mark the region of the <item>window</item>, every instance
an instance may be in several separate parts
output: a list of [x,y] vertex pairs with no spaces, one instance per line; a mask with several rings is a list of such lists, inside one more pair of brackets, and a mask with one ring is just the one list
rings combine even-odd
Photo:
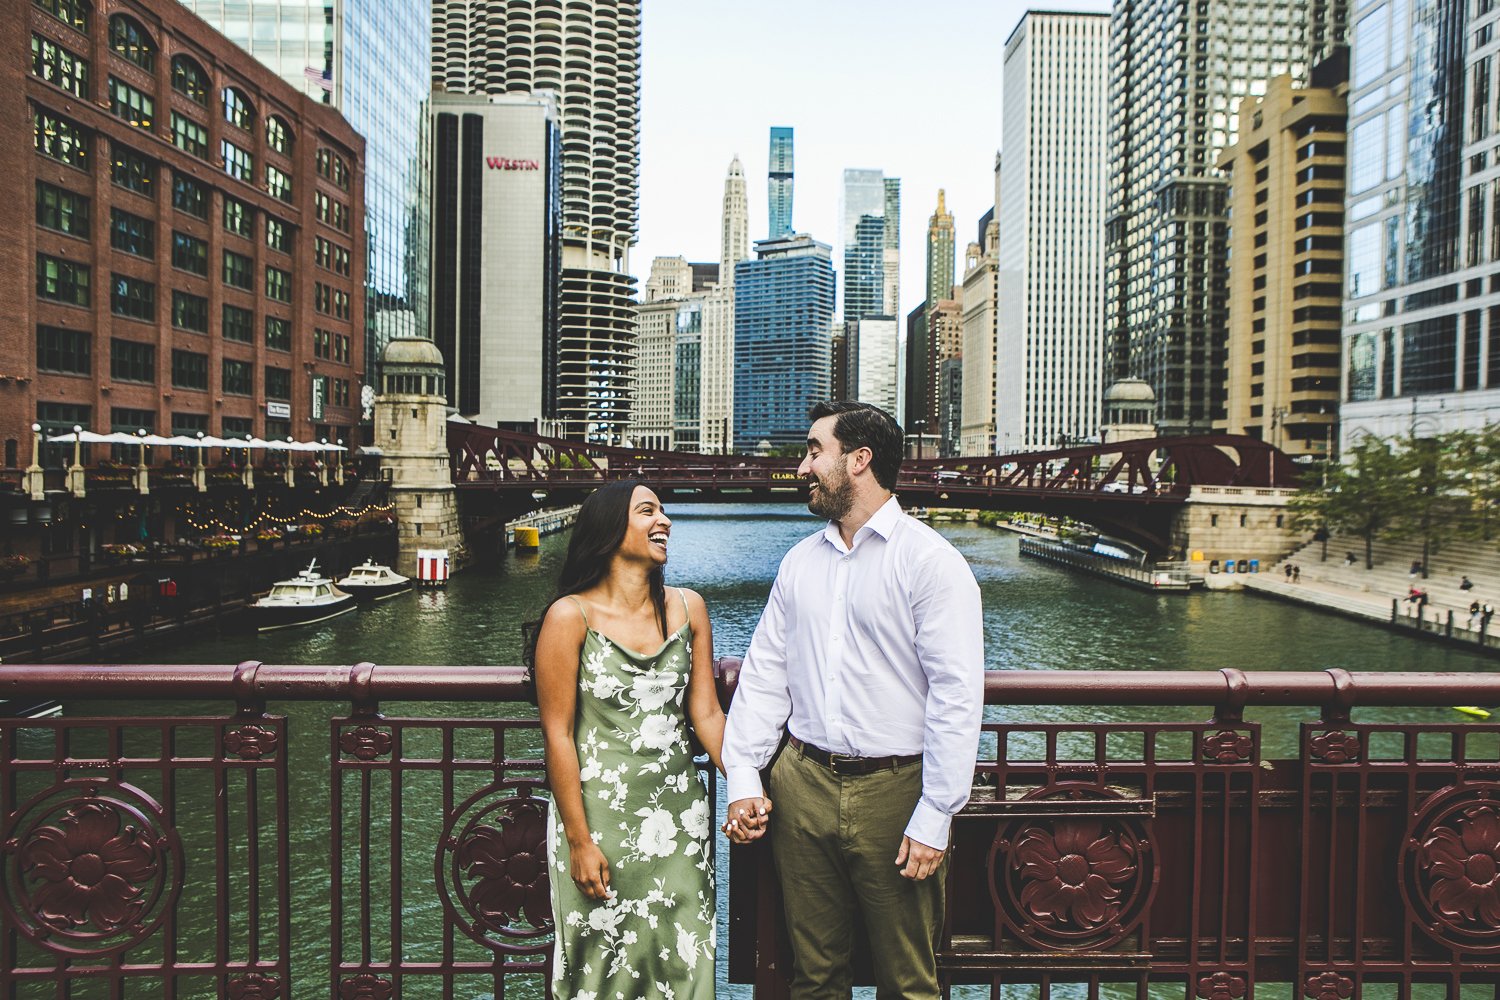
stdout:
[[346,407],[350,405],[350,381],[347,379],[334,379],[333,384],[332,403],[336,406]]
[[150,344],[141,343],[113,338],[111,342],[111,377],[117,380],[150,383],[154,383],[156,379],[155,347]]
[[342,203],[321,192],[315,192],[314,197],[316,219],[344,232],[349,232],[349,220],[347,207]]
[[272,151],[288,156],[292,154],[293,149],[291,132],[286,123],[275,115],[268,117],[266,126],[267,144]]
[[59,232],[84,238],[88,237],[90,226],[90,200],[84,196],[37,180],[36,185],[36,223],[41,226]]
[[226,394],[241,395],[253,395],[253,368],[250,362],[224,358],[222,364],[221,391]]
[[291,399],[291,382],[289,369],[267,366],[264,370],[264,382],[265,394],[268,399],[287,400]]
[[243,202],[226,195],[223,200],[223,226],[225,230],[234,234],[248,239],[253,237],[253,224],[255,216],[255,209]]
[[350,276],[350,252],[346,249],[321,236],[316,236],[315,241],[315,260],[318,265],[344,276]]
[[222,336],[227,340],[245,343],[253,343],[254,314],[251,310],[225,303],[222,309]]
[[318,174],[329,180],[341,189],[347,191],[350,183],[349,170],[345,160],[328,148],[319,148],[316,155],[316,170]]
[[[180,388],[206,390],[208,386],[208,355],[199,353],[174,349],[172,353],[172,386]],[[176,421],[174,413],[174,425]]]
[[44,325],[38,325],[37,330],[37,366],[40,370],[59,373],[88,375],[92,372],[91,357],[92,339],[89,332]]
[[224,89],[222,93],[224,116],[225,121],[240,129],[249,131],[254,122],[254,112],[248,98],[240,91],[232,86]]
[[321,329],[314,329],[314,355],[319,358],[331,359],[332,351],[333,334],[329,331]]
[[173,56],[171,67],[171,83],[172,89],[200,106],[207,107],[207,76],[201,67],[192,59],[183,55]]
[[173,290],[173,327],[198,333],[208,333],[208,300],[204,297],[180,291]]
[[224,139],[221,143],[221,153],[223,157],[225,170],[228,175],[248,183],[253,182],[254,167],[252,154]]
[[266,295],[270,298],[289,303],[292,299],[292,285],[290,272],[274,267],[266,266]]
[[266,191],[283,202],[290,202],[292,198],[292,182],[290,176],[273,166],[269,165],[266,168]]
[[253,276],[253,262],[250,257],[225,249],[223,253],[223,280],[226,285],[250,291],[254,291]]
[[290,253],[290,241],[288,224],[278,219],[268,216],[266,220],[266,243],[269,248],[285,253]]
[[33,5],[81,32],[88,33],[88,9],[83,0],[33,0]]
[[111,244],[114,249],[127,253],[149,259],[154,258],[154,225],[151,221],[116,208],[111,210]]
[[282,318],[267,316],[265,321],[266,343],[267,348],[283,351],[290,351],[291,347],[290,322]]
[[207,188],[183,174],[173,172],[173,207],[199,219],[208,219],[209,202]]
[[222,421],[222,436],[226,438],[233,438],[240,439],[252,436],[253,432],[253,420],[250,418],[224,417]]
[[173,231],[172,263],[174,267],[205,277],[209,274],[207,261],[208,244],[204,241],[181,232]]
[[111,292],[111,311],[116,315],[146,321],[154,321],[156,317],[155,298],[155,286],[149,282],[123,275],[113,274]]
[[335,351],[334,360],[345,364],[350,363],[352,357],[351,352],[351,336],[339,334],[335,338]]
[[123,15],[115,15],[110,18],[109,27],[109,43],[111,48],[128,61],[149,72],[154,71],[154,62],[155,50],[145,30],[137,22]]
[[108,81],[111,112],[117,117],[136,127],[150,130],[154,120],[154,102],[152,98],[136,88],[111,75]]
[[315,283],[315,309],[319,312],[343,319],[349,319],[349,297],[347,292],[320,283]]
[[206,128],[197,122],[173,110],[171,114],[171,124],[174,143],[183,150],[201,159],[208,159],[208,133]]
[[50,40],[35,34],[31,34],[32,70],[34,75],[80,98],[88,99],[90,95],[88,62]]
[[87,167],[89,136],[83,128],[70,120],[37,108],[33,108],[34,147],[38,152],[66,164],[83,169]]
[[90,284],[91,272],[88,266],[38,253],[37,258],[37,297],[67,304],[88,307],[91,303]]
[[[41,426],[44,437],[70,432],[76,426],[90,429],[92,420],[92,411],[90,406],[53,402],[38,401],[37,406],[37,421]],[[65,466],[72,461],[72,444],[44,444],[42,465],[49,467]],[[89,445],[82,448],[83,462],[88,463]],[[71,532],[49,532],[48,534],[71,536]]]
[[172,412],[171,417],[171,430],[173,435],[194,436],[200,432],[206,435],[208,431],[208,418],[206,414],[187,412]]
[[115,143],[112,147],[112,179],[114,184],[149,197],[154,197],[153,183],[156,173],[156,166],[155,162],[128,148]]

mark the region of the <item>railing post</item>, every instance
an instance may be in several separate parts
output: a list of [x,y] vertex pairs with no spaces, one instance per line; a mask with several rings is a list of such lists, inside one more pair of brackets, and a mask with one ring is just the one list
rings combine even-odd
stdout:
[[1453,625],[1454,617],[1453,612],[1450,608],[1447,613],[1446,620],[1446,637],[1451,639],[1453,634]]

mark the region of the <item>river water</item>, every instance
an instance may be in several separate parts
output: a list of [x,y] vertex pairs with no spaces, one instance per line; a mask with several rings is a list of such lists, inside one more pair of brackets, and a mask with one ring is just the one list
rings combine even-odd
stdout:
[[[1154,595],[1019,557],[1016,535],[975,524],[938,522],[935,526],[966,555],[981,586],[985,612],[986,665],[989,669],[1248,670],[1485,670],[1488,662],[1460,651],[1399,636],[1376,627],[1236,592]],[[516,664],[520,657],[519,622],[538,615],[560,565],[568,536],[547,537],[536,555],[511,555],[493,569],[468,571],[454,578],[446,589],[404,596],[321,625],[263,635],[208,634],[139,649],[132,657],[139,662],[232,663],[251,658],[270,663]],[[748,643],[783,552],[820,525],[800,507],[707,505],[675,508],[667,580],[702,592],[712,615],[717,655],[739,655]],[[292,730],[292,829],[294,865],[292,888],[295,996],[326,995],[328,901],[327,850],[327,720],[348,706],[273,703],[270,711],[287,713]],[[1103,706],[1082,709],[991,705],[988,719],[1116,721],[1204,717],[1201,709],[1173,711]],[[1313,717],[1310,710],[1263,710],[1248,717],[1268,724],[1263,753],[1271,758],[1295,753],[1294,720]],[[388,714],[483,718],[495,716],[495,705],[382,705]],[[1367,720],[1456,721],[1447,709],[1361,714]],[[68,712],[151,713],[164,707],[79,702],[68,704]],[[442,814],[441,803],[407,795],[402,815]],[[429,923],[433,907],[416,901],[407,909],[413,925]],[[721,946],[720,996],[748,995],[747,989],[724,987]],[[437,995],[423,985],[408,979],[407,996]],[[421,953],[420,933],[408,934],[408,957]],[[197,705],[169,709],[223,713],[225,706]],[[432,873],[431,849],[414,871]],[[478,986],[454,995],[481,997],[488,991]],[[720,851],[721,899],[725,884],[725,851]],[[185,892],[183,907],[191,914],[194,895]],[[430,882],[407,892],[432,894]]]

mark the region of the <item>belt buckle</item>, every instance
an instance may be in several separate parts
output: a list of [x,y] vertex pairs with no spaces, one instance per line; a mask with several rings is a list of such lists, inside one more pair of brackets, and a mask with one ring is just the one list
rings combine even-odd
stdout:
[[837,774],[840,773],[840,764],[853,764],[863,759],[855,755],[829,752],[829,768]]

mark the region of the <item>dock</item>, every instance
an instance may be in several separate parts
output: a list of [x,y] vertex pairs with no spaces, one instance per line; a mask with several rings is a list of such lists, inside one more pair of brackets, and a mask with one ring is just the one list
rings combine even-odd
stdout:
[[1091,551],[1061,542],[1032,537],[1022,537],[1019,541],[1019,550],[1021,555],[1082,571],[1144,590],[1172,593],[1186,593],[1196,585],[1193,576],[1184,570],[1134,566],[1121,560],[1099,555]]

